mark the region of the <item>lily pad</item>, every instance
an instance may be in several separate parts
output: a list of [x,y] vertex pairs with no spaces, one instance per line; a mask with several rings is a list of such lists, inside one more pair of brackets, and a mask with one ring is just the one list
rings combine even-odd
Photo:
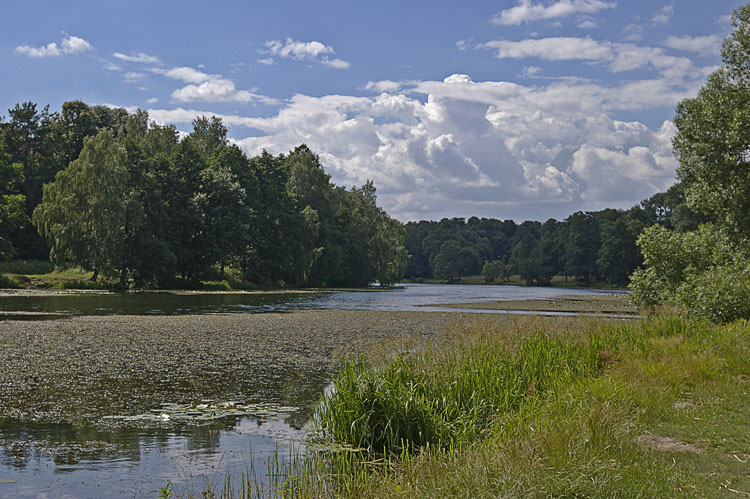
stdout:
[[273,404],[244,404],[232,401],[222,402],[202,401],[201,403],[191,404],[163,403],[160,408],[154,409],[147,413],[132,415],[121,415],[105,416],[104,419],[112,419],[125,421],[162,422],[174,421],[187,423],[209,421],[228,417],[241,416],[251,416],[262,419],[285,416],[300,410],[296,407],[284,406]]

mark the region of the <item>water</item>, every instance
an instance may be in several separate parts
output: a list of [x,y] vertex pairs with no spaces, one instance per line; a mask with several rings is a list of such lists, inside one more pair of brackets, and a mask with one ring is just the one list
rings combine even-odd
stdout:
[[43,295],[13,295],[0,297],[0,318],[18,318],[20,314],[27,313],[22,318],[47,318],[49,313],[54,317],[73,315],[175,315],[198,314],[285,312],[302,309],[426,311],[496,313],[485,309],[460,309],[433,306],[437,304],[449,304],[534,299],[547,299],[562,295],[623,293],[621,291],[540,287],[468,285],[407,284],[391,290],[384,290],[307,293],[198,293],[180,294],[157,292],[145,292],[121,294],[113,293],[78,293]]
[[[208,425],[176,430],[115,429],[111,430],[60,425],[0,426],[0,497],[151,497],[169,481],[182,490],[191,489],[198,495],[209,483],[221,489],[226,471],[238,482],[242,473],[251,471],[262,481],[269,463],[304,450],[305,422],[310,412],[299,412],[260,418],[252,415],[233,416],[213,421]],[[363,309],[367,310],[473,312],[493,313],[497,311],[445,308],[434,305],[490,301],[550,298],[558,295],[612,293],[612,291],[506,286],[429,285],[409,284],[394,290],[353,291],[330,293],[205,294],[177,294],[165,293],[32,295],[0,297],[0,328],[3,318],[20,318],[19,313],[26,313],[29,318],[47,318],[87,315],[155,314],[162,315],[283,312],[304,309]],[[307,403],[318,398],[326,382],[322,379],[308,394]],[[288,380],[311,379],[320,373],[293,373]],[[305,405],[295,399],[293,405]]]

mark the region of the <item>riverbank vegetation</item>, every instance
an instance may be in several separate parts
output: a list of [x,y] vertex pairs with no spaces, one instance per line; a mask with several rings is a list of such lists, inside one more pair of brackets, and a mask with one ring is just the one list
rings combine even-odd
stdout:
[[376,365],[350,362],[336,379],[336,390],[326,397],[321,414],[320,434],[368,451],[336,452],[312,457],[313,462],[291,464],[305,473],[301,479],[292,473],[280,487],[303,496],[332,495],[372,497],[573,497],[734,497],[737,491],[750,491],[745,465],[750,455],[750,399],[748,363],[750,326],[745,321],[722,326],[682,317],[664,316],[641,321],[608,321],[525,318],[498,325],[488,323],[459,328],[445,340]]

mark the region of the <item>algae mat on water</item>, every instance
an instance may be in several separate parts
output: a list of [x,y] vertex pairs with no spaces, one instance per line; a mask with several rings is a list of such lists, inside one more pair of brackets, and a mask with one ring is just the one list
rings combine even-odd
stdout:
[[341,354],[355,354],[373,343],[392,337],[428,337],[439,334],[448,325],[465,320],[461,314],[355,311],[302,311],[281,314],[174,316],[116,316],[82,317],[51,321],[3,321],[0,332],[0,424],[71,423],[76,425],[127,426],[160,426],[201,424],[201,418],[181,418],[105,419],[105,416],[135,416],[148,413],[164,404],[195,404],[205,400],[230,401],[246,405],[263,403],[300,409],[290,415],[290,422],[299,426],[306,420],[317,397],[328,383]]

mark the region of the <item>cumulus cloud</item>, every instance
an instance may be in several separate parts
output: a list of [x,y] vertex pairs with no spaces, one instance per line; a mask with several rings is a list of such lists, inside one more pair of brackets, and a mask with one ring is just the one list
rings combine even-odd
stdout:
[[516,6],[502,11],[490,20],[495,24],[502,25],[519,25],[530,21],[545,20],[567,17],[577,14],[593,14],[605,9],[615,8],[617,2],[610,2],[599,0],[559,0],[551,4],[546,5],[539,3],[535,3],[531,0],[520,0]]
[[92,45],[87,41],[79,37],[73,36],[69,36],[64,38],[62,42],[62,49],[64,53],[71,54],[76,54],[88,51],[93,49]]
[[15,48],[16,53],[22,54],[32,58],[54,57],[66,54],[77,54],[91,50],[93,50],[93,46],[89,42],[82,38],[75,36],[65,36],[61,42],[60,47],[55,41],[42,46],[36,47],[25,45],[20,45]]
[[[267,117],[219,116],[234,129],[235,137],[243,137],[242,130],[252,129],[252,136],[233,140],[251,156],[265,149],[275,154],[286,152],[303,141],[316,151],[338,185],[362,184],[368,179],[375,180],[382,205],[401,220],[477,215],[526,219],[560,218],[578,209],[627,208],[672,184],[677,164],[670,150],[674,127],[669,121],[654,130],[639,122],[618,121],[611,116],[618,111],[673,105],[697,88],[664,79],[625,82],[612,87],[581,80],[559,80],[538,87],[500,81],[476,82],[467,74],[454,74],[441,81],[371,82],[370,89],[379,94],[368,97],[333,95],[318,97],[295,95],[275,114]],[[159,122],[189,123],[195,117],[214,113],[180,108],[172,110],[149,110],[151,118]]]
[[[287,38],[283,42],[279,40],[270,40],[264,43],[265,48],[262,53],[288,59],[300,61],[305,61],[316,62],[329,67],[337,69],[347,69],[351,66],[351,62],[336,58],[331,58],[335,53],[333,48],[318,41],[303,42]],[[273,58],[267,58],[259,61],[265,64],[271,64],[274,62]]]
[[716,55],[720,53],[721,47],[721,37],[717,35],[710,35],[706,36],[670,36],[664,43],[665,46],[673,49],[698,53],[702,55]]
[[143,52],[134,52],[130,54],[126,54],[118,52],[114,52],[113,56],[119,59],[124,61],[137,63],[148,64],[161,64],[161,60],[156,56],[150,55]]

